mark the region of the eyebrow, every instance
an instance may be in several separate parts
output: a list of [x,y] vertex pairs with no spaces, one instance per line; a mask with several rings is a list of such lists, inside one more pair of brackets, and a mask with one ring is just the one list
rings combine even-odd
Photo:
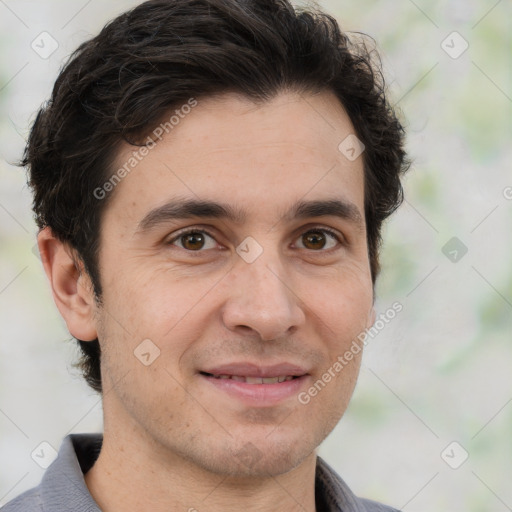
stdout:
[[[247,218],[247,212],[239,207],[233,206],[215,201],[177,198],[150,211],[138,224],[136,232],[145,232],[161,224],[174,220],[194,218],[225,219],[237,224],[243,224]],[[294,219],[303,219],[312,217],[333,216],[349,221],[361,229],[363,225],[363,217],[355,204],[344,199],[331,199],[327,200],[298,201],[283,215],[281,220],[290,221]]]

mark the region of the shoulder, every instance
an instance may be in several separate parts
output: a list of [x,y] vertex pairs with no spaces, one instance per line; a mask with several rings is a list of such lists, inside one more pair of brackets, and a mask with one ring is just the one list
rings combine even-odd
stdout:
[[28,490],[15,498],[2,507],[0,509],[1,512],[42,512],[43,510],[39,486]]
[[84,473],[92,466],[98,455],[102,441],[102,434],[69,434],[63,440],[56,459],[47,468],[39,485],[24,492],[0,508],[0,512],[38,512],[49,511],[54,512],[76,510],[91,512],[100,512],[99,508],[90,494],[84,480]]

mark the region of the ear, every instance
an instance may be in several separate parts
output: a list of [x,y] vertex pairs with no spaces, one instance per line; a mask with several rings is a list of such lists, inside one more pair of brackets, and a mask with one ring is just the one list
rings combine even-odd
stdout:
[[92,283],[80,262],[75,258],[73,249],[55,237],[50,228],[46,227],[40,231],[37,238],[39,250],[46,275],[49,279],[55,303],[68,328],[69,332],[76,338],[83,341],[91,341],[97,338],[95,315],[96,306]]
[[372,307],[368,315],[368,320],[367,329],[371,328],[375,322],[376,318],[376,311],[374,306],[372,304]]

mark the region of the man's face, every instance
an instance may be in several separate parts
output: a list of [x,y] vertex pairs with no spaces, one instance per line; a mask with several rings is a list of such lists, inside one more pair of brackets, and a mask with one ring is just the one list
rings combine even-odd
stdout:
[[[364,185],[362,157],[349,161],[337,147],[354,129],[335,96],[325,93],[315,96],[285,93],[259,107],[232,94],[201,101],[116,187],[102,221],[99,258],[103,305],[97,309],[95,323],[102,351],[105,425],[161,461],[179,458],[219,474],[276,475],[292,469],[309,456],[339,421],[349,402],[359,371],[361,352],[304,405],[298,395],[310,389],[372,322],[373,300],[364,217]],[[172,218],[171,206],[178,200],[218,202],[246,216],[237,220],[218,216]],[[345,203],[336,216],[319,210],[293,214],[296,202],[334,201]],[[124,165],[135,148],[126,145],[119,155],[113,172]]]

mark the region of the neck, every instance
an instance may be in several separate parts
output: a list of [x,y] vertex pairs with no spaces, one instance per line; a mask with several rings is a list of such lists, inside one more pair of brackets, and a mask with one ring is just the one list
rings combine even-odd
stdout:
[[315,512],[315,486],[316,452],[311,453],[299,466],[284,474],[275,476],[241,477],[212,473],[173,453],[166,452],[165,448],[142,437],[117,430],[112,431],[106,422],[102,448],[97,461],[85,476],[85,481],[93,497],[103,512],[132,512],[150,509],[154,512],[181,510],[191,512],[227,512],[244,510],[248,512],[265,510],[269,512],[286,510],[292,512]]

